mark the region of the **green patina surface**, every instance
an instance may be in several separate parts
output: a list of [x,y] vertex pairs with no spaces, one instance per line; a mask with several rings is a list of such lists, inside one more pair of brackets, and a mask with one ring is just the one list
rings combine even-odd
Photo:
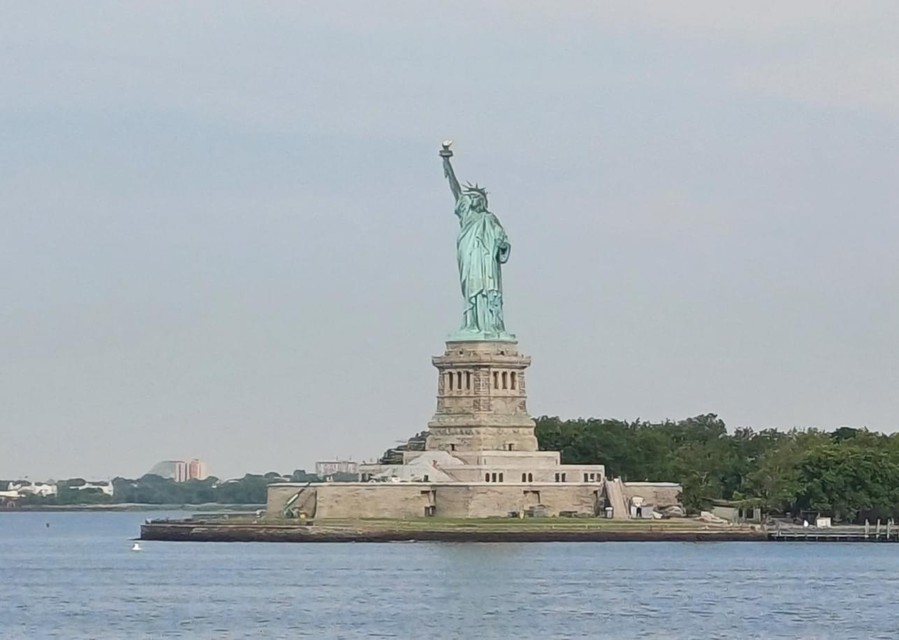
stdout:
[[487,191],[476,185],[469,184],[463,187],[456,178],[450,159],[454,155],[450,148],[451,141],[445,141],[439,155],[443,158],[444,173],[448,180],[455,203],[454,212],[458,218],[460,226],[457,238],[457,259],[461,290],[464,302],[463,318],[460,329],[449,337],[450,341],[483,340],[515,341],[515,336],[506,331],[503,314],[502,265],[508,261],[512,249],[508,238],[498,218],[488,210]]

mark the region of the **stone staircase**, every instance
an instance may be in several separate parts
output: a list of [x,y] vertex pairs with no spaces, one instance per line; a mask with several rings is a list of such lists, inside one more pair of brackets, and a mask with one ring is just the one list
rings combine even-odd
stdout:
[[613,508],[613,519],[620,520],[625,520],[629,518],[629,511],[624,496],[622,483],[619,478],[613,479],[606,477],[604,482],[605,486],[606,496],[608,500],[608,505]]

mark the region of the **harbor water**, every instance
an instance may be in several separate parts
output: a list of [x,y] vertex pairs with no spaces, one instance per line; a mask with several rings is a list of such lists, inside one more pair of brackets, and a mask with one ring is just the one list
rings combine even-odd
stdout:
[[143,519],[183,513],[0,513],[0,638],[118,639],[153,638],[419,638],[423,639],[564,638],[896,638],[899,630],[894,603],[899,587],[899,545],[835,543],[596,543],[470,544],[428,543],[348,544],[185,543],[141,542],[139,551],[131,550]]

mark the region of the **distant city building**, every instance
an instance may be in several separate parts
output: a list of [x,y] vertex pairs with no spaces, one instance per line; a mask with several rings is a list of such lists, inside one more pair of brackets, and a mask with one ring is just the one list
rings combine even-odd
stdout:
[[358,473],[358,463],[345,460],[339,460],[337,461],[320,461],[315,463],[316,474],[319,478],[330,476],[339,473],[354,474]]
[[9,482],[7,489],[9,491],[15,491],[21,497],[29,495],[36,495],[44,497],[53,496],[57,495],[57,485],[54,483],[31,482],[26,480],[19,480],[21,481]]
[[207,464],[197,459],[192,459],[188,464],[188,479],[203,480],[208,477]]
[[156,464],[148,473],[165,478],[172,479],[176,482],[185,482],[189,480],[205,480],[208,476],[208,469],[206,463],[198,459],[193,459],[188,462],[177,460],[162,461]]
[[8,508],[15,507],[17,501],[20,497],[17,491],[0,490],[0,508]]
[[158,463],[152,467],[148,474],[155,475],[168,479],[172,479],[178,482],[184,482],[187,478],[187,467],[185,462],[181,461],[167,460]]
[[81,491],[86,490],[97,490],[109,496],[113,496],[114,492],[114,488],[112,482],[108,481],[89,481],[84,483],[86,484],[75,486],[69,484],[69,489],[73,489]]
[[[108,480],[104,480],[88,481],[81,478],[59,481],[56,486],[71,491],[92,491],[102,493],[109,496],[113,496],[114,490],[112,482]],[[54,490],[53,495],[57,494]]]
[[109,496],[114,496],[114,488],[112,482],[108,480],[87,481],[81,478],[57,482],[52,481],[44,482],[34,482],[23,480],[9,482],[4,490],[0,492],[0,504],[32,496],[49,497],[58,496],[60,486],[65,490],[82,491],[96,491]]

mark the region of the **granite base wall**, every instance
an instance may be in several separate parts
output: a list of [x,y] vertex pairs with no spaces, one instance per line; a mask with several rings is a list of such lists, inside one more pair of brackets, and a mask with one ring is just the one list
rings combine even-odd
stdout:
[[[547,515],[556,515],[565,510],[587,515],[596,515],[601,507],[601,485],[582,483],[508,483],[504,484],[482,483],[428,484],[424,483],[324,483],[310,486],[303,492],[302,509],[310,517],[318,519],[343,518],[416,518],[425,516],[427,507],[433,507],[435,517],[460,518],[505,517],[514,511],[522,511],[539,504],[545,508]],[[297,484],[269,485],[267,511],[271,517],[278,517],[287,500],[304,486]]]
[[[318,519],[339,518],[398,518],[421,517],[425,515],[425,507],[433,505],[431,486],[424,483],[323,483],[312,485],[304,492],[302,501],[306,506],[304,510],[309,517]],[[270,485],[268,490],[267,511],[269,515],[278,516],[289,498],[295,494],[304,485]],[[314,508],[309,508],[310,502],[314,504]]]
[[435,515],[439,517],[464,518],[503,517],[514,511],[524,511],[531,507],[541,505],[545,508],[547,515],[556,516],[563,511],[574,511],[581,514],[596,515],[601,487],[588,484],[517,484],[462,484],[442,486],[436,489]]

